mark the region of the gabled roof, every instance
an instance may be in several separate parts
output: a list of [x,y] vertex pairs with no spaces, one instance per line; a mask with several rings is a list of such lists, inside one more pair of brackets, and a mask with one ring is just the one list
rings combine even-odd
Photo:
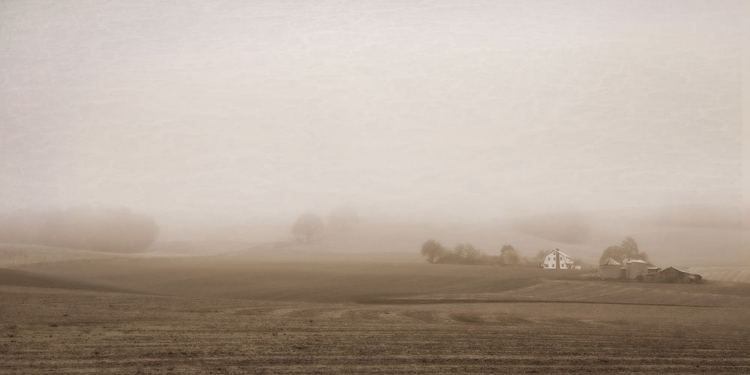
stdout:
[[608,258],[608,259],[604,261],[601,265],[621,265],[620,263],[613,259],[612,258]]
[[556,252],[560,254],[562,256],[564,256],[572,259],[573,258],[564,253],[558,249],[556,249],[547,254],[548,255],[552,254]]
[[[560,251],[558,250],[560,249],[556,249],[545,255],[544,259],[539,263],[543,265],[546,261],[546,257],[550,255],[555,253],[559,253],[562,259],[561,258],[561,263],[570,265],[575,264],[572,257]],[[564,259],[567,258],[567,261]]]

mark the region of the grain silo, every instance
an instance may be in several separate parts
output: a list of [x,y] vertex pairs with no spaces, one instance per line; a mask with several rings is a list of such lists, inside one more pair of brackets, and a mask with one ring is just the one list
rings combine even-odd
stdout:
[[645,261],[641,260],[631,260],[626,263],[626,278],[631,280],[635,279],[639,276],[648,273],[648,265]]

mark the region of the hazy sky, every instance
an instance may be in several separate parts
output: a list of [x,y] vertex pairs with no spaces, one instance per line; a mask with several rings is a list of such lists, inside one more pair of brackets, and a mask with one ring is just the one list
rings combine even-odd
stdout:
[[743,5],[742,1],[298,1],[0,1],[0,209],[47,205],[65,206],[83,204],[123,205],[148,212],[215,213],[261,217],[288,217],[307,210],[325,211],[346,202],[364,211],[400,215],[455,214],[490,218],[510,212],[568,208],[599,209],[680,203],[738,205],[741,198],[741,177]]

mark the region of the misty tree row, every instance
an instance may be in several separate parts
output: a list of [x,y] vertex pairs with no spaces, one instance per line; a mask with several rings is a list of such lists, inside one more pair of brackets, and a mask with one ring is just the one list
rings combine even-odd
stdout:
[[451,249],[444,247],[440,242],[431,239],[426,241],[421,248],[421,254],[429,263],[452,264],[486,264],[506,266],[519,266],[525,263],[526,259],[522,259],[514,247],[506,244],[501,248],[500,255],[489,255],[482,252],[470,244],[460,244]]
[[[326,223],[321,217],[314,213],[306,213],[299,216],[292,227],[291,232],[299,241],[303,241],[309,243],[312,239],[321,235],[326,229]],[[326,216],[327,226],[328,229],[341,232],[353,229],[359,224],[359,216],[355,209],[348,206],[342,206],[333,210]]]
[[30,244],[61,247],[107,252],[128,253],[143,251],[155,241],[158,235],[158,227],[151,217],[141,214],[134,213],[122,208],[90,208],[83,207],[60,210],[35,211],[31,210],[20,210],[7,215],[0,215],[0,242]]
[[[423,243],[421,247],[421,254],[429,263],[446,264],[482,264],[508,266],[516,266],[525,265],[538,266],[541,261],[550,251],[540,250],[531,260],[521,256],[513,246],[507,244],[502,247],[499,255],[487,255],[470,244],[460,244],[449,250],[438,241],[430,239]],[[620,245],[609,246],[603,252],[600,258],[600,265],[610,258],[618,262],[623,263],[629,260],[642,260],[651,265],[648,255],[639,249],[638,245],[632,237],[626,237]],[[580,259],[576,259],[576,264],[585,264]]]

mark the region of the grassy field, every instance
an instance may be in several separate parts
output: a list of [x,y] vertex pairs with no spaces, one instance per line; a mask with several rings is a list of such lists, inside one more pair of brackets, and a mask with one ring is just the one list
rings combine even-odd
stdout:
[[733,267],[729,266],[727,267],[690,267],[686,269],[689,272],[701,274],[705,278],[711,280],[728,282],[739,283],[750,283],[750,267],[737,266]]
[[313,256],[309,254],[300,254],[296,261],[280,260],[254,256],[206,257],[143,259],[104,259],[80,262],[37,264],[23,269],[60,278],[157,294],[199,298],[223,298],[265,300],[291,300],[317,302],[353,302],[374,297],[389,297],[430,293],[484,293],[505,291],[535,284],[548,278],[567,278],[575,276],[574,272],[552,272],[534,268],[505,268],[489,266],[435,265],[424,263],[386,263],[357,256]]
[[280,255],[239,253],[231,255],[169,258],[105,258],[28,265],[15,270],[0,270],[0,373],[24,374],[133,373],[153,374],[402,373],[750,373],[750,290],[747,285],[710,282],[703,285],[671,285],[593,281],[582,273],[482,266],[431,265],[389,256],[288,253]]
[[116,254],[54,247],[35,245],[13,244],[0,244],[0,268],[16,268],[34,264],[66,262],[108,258],[123,256]]

